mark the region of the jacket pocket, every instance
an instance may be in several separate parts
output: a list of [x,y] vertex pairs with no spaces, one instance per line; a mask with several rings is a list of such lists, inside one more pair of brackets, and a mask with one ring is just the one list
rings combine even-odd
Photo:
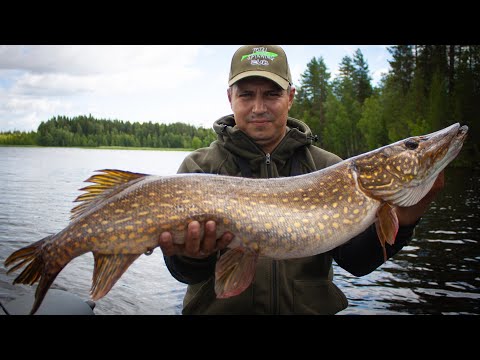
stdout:
[[182,314],[185,315],[201,314],[206,310],[205,307],[214,300],[216,294],[212,294],[213,282],[213,278],[209,278],[209,279],[203,282],[196,284],[188,286],[186,294],[184,298]]
[[182,313],[184,315],[227,315],[254,314],[253,287],[250,286],[240,294],[226,299],[217,299],[214,288],[215,281],[213,277],[210,277],[207,281],[193,285],[189,285],[183,303],[184,307]]
[[294,314],[305,314],[332,315],[348,307],[348,300],[344,294],[334,283],[329,280],[294,280],[293,287],[293,298]]

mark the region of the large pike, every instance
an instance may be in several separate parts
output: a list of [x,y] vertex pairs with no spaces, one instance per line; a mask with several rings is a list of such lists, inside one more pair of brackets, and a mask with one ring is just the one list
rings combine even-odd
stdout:
[[142,254],[149,253],[158,246],[159,235],[166,230],[172,232],[176,242],[183,242],[187,224],[194,219],[203,223],[209,220],[217,221],[219,233],[230,231],[237,235],[217,262],[215,290],[219,298],[235,296],[248,287],[253,279],[258,255],[279,259],[304,257],[326,252],[346,242],[375,223],[382,246],[393,243],[398,229],[398,221],[393,206],[412,206],[424,197],[431,188],[437,176],[459,153],[465,140],[468,128],[458,123],[428,135],[414,136],[345,160],[328,168],[296,177],[265,179],[256,179],[207,174],[177,174],[169,176],[156,176],[116,170],[102,170],[85,181],[95,183],[80,190],[86,191],[75,200],[82,203],[73,208],[71,223],[61,231],[14,252],[4,261],[9,273],[27,266],[13,282],[33,285],[39,281],[31,314],[35,313],[56,276],[72,259],[90,251],[94,254],[94,269],[91,296],[94,301],[105,296],[130,265]]

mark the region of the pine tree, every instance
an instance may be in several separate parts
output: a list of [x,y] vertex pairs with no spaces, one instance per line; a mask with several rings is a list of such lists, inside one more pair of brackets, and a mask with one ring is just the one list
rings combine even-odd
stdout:
[[389,62],[391,69],[390,73],[392,77],[394,82],[398,84],[400,88],[403,95],[406,95],[410,88],[413,78],[415,66],[414,56],[413,54],[412,45],[395,45],[387,49],[394,59]]
[[356,99],[362,106],[366,99],[370,97],[373,93],[373,89],[371,83],[371,78],[369,74],[369,70],[368,65],[360,49],[357,49],[354,54],[353,61],[354,70],[352,76],[353,84],[356,96]]
[[[296,117],[306,122],[309,126],[314,134],[318,135],[322,133],[325,126],[325,103],[328,95],[330,74],[327,70],[323,57],[314,58],[307,64],[307,68],[303,74],[301,74],[300,87],[297,91],[294,105],[290,112],[291,116]],[[318,145],[322,145],[322,139]]]

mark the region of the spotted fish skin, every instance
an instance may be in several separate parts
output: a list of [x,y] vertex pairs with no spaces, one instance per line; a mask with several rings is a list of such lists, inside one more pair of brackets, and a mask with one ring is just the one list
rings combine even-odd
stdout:
[[90,251],[94,254],[95,264],[91,294],[94,301],[106,295],[114,284],[139,256],[156,248],[160,234],[165,231],[172,232],[175,242],[183,243],[188,223],[194,219],[203,223],[209,220],[217,221],[218,233],[229,231],[236,235],[227,250],[217,262],[215,289],[219,298],[234,296],[242,292],[252,281],[258,256],[264,256],[276,259],[298,258],[323,253],[343,244],[375,223],[382,244],[393,244],[399,224],[392,206],[410,206],[418,202],[430,189],[438,173],[458,155],[467,134],[467,126],[454,125],[431,134],[409,138],[351,158],[325,169],[303,175],[285,178],[257,179],[208,174],[177,174],[169,176],[156,176],[117,170],[102,170],[85,181],[95,183],[80,190],[86,191],[75,200],[82,203],[72,209],[72,221],[62,231],[14,252],[5,261],[9,273],[25,266],[23,271],[13,283],[33,284],[39,281],[31,314],[37,310],[50,286],[60,271],[74,258]]

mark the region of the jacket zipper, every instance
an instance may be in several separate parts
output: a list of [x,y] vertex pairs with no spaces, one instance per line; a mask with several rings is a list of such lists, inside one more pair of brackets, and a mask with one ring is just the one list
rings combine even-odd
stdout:
[[268,153],[264,156],[266,156],[266,164],[269,165],[271,164],[271,157],[270,153]]
[[[278,305],[277,290],[277,261],[273,259],[272,266],[272,304],[271,302],[272,310],[273,314],[278,314],[278,308],[277,310]],[[266,152],[265,157],[265,161],[267,168],[267,174],[268,178],[272,178],[271,167],[271,154]]]
[[271,157],[270,153],[266,153],[265,156],[265,162],[267,166],[267,174],[268,178],[270,178],[272,177],[271,168]]

